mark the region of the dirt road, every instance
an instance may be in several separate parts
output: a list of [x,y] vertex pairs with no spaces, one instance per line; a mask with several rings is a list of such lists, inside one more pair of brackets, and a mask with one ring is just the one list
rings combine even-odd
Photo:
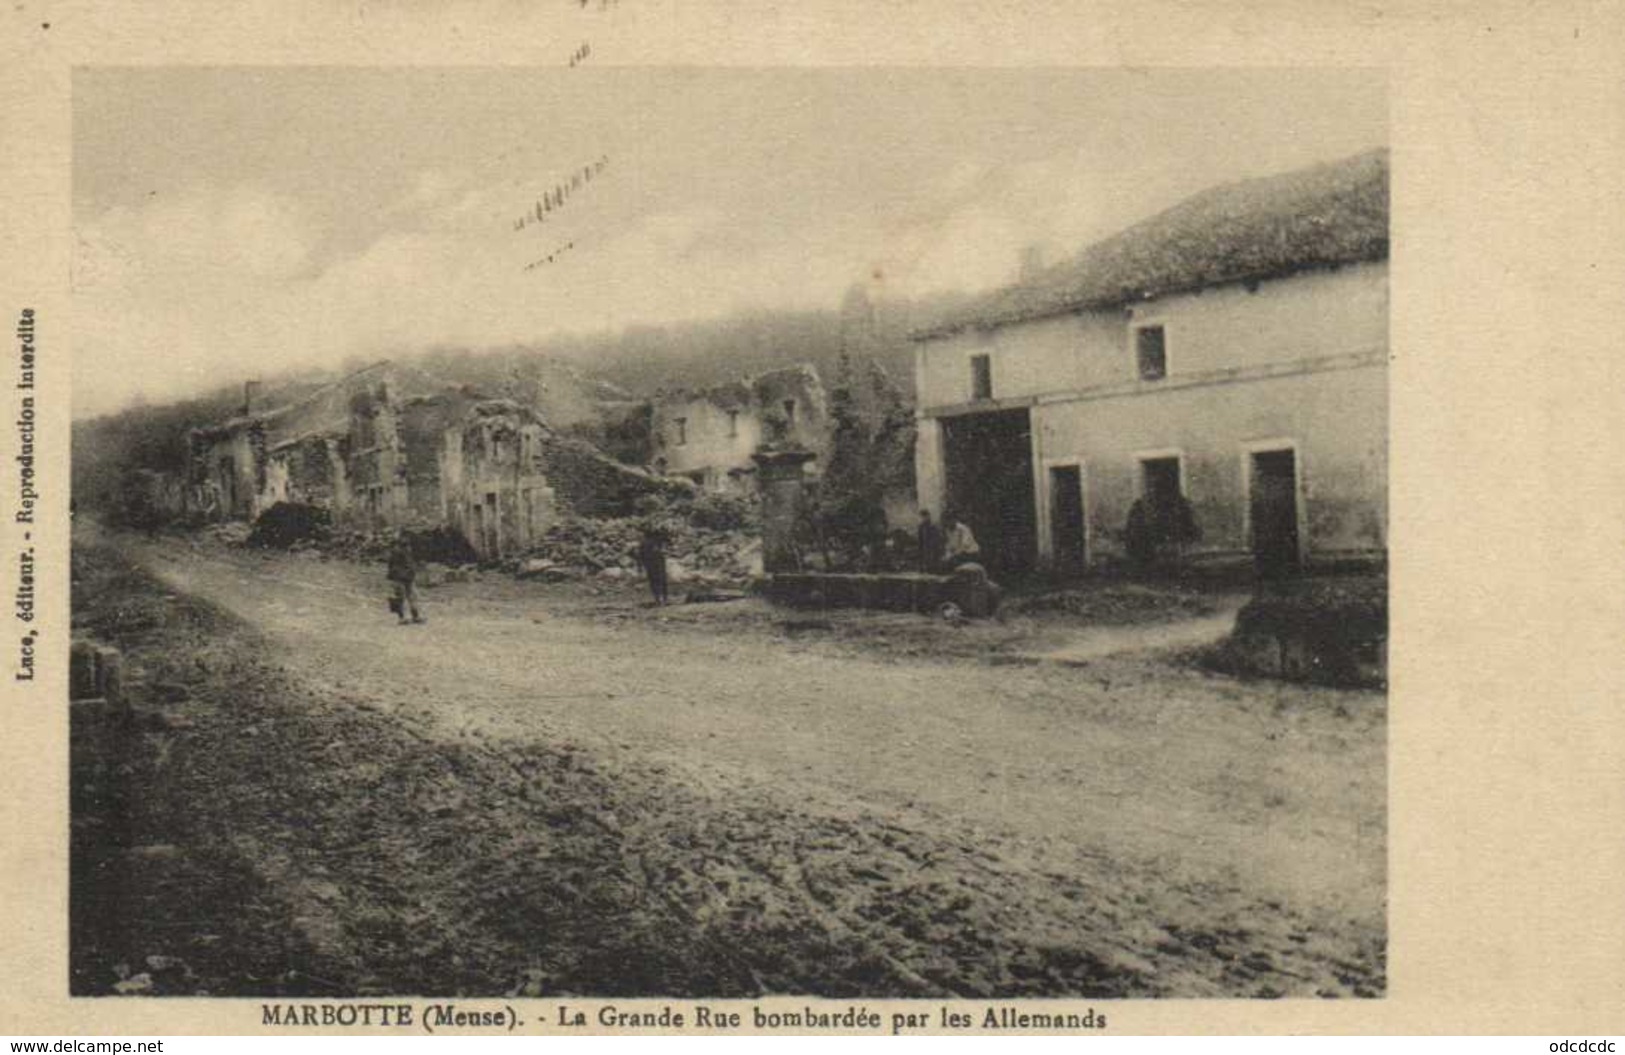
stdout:
[[[815,920],[824,941],[858,940],[875,954],[892,992],[1073,992],[1081,990],[1147,994],[1353,994],[1381,989],[1384,922],[1384,699],[1378,694],[1230,681],[1149,654],[1115,654],[1080,665],[909,661],[793,637],[719,632],[687,613],[643,614],[632,591],[587,608],[546,587],[507,581],[457,583],[424,592],[428,625],[398,627],[384,610],[381,569],[187,544],[122,541],[124,551],[176,590],[215,604],[254,629],[266,658],[313,699],[332,700],[409,728],[429,745],[476,745],[508,756],[511,769],[530,748],[568,752],[622,804],[601,825],[621,843],[668,864],[677,829],[698,840],[679,869],[647,883],[683,901],[689,924],[754,914],[793,928]],[[744,972],[741,989],[812,989],[819,979],[757,965]],[[917,926],[906,918],[911,889],[932,906],[955,905],[950,936],[939,911]],[[841,879],[814,879],[806,848],[843,856]],[[1070,970],[1054,958],[1069,948],[1089,969]],[[892,862],[863,872],[865,846]],[[1025,975],[1013,959],[1049,949]],[[967,965],[997,951],[997,969]]]

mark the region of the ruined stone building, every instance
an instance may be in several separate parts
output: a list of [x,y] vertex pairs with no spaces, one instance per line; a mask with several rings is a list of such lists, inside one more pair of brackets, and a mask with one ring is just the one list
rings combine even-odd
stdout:
[[654,398],[650,416],[652,466],[660,473],[688,478],[706,489],[742,493],[754,490],[752,455],[764,449],[799,449],[821,456],[829,449],[831,422],[823,383],[814,367],[803,364],[707,388],[668,391]]
[[442,432],[437,462],[441,521],[459,530],[482,558],[498,558],[522,551],[534,543],[559,517],[553,488],[548,484],[544,446],[547,432],[536,412],[511,400],[487,400],[474,403],[456,416]]
[[[382,361],[278,406],[263,406],[259,383],[248,382],[241,414],[224,422],[191,433],[191,509],[208,517],[252,520],[278,501],[308,502],[347,512],[353,507],[355,475],[352,459],[359,440],[371,441],[374,432],[391,427],[389,422],[358,428],[351,420],[368,399],[389,405],[406,391],[427,392],[435,386],[425,377]],[[383,506],[376,491],[365,500]]]
[[385,362],[366,368],[295,402],[272,408],[256,407],[257,386],[249,383],[241,416],[192,434],[194,510],[216,518],[253,519],[278,502],[306,503],[328,509],[335,525],[363,530],[450,525],[463,531],[481,556],[498,556],[527,547],[555,516],[541,461],[542,422],[536,413],[510,400],[490,400],[473,391],[440,385],[420,373]]
[[211,519],[252,518],[275,501],[274,492],[267,492],[267,456],[264,421],[245,415],[205,429],[196,430],[191,434],[192,470],[189,478],[192,494],[189,508]]
[[387,527],[436,525],[447,522],[447,500],[443,487],[443,452],[448,432],[454,431],[485,397],[469,389],[430,385],[430,393],[405,396],[397,383],[388,378],[351,396],[347,430],[342,442],[351,499],[334,506],[335,520],[348,526],[374,530]]
[[935,512],[956,509],[977,535],[988,562],[1002,571],[1046,567],[1070,573],[1124,555],[1125,527],[1136,502],[1183,506],[1194,523],[1181,548],[1184,560],[1254,559],[1288,564],[1382,557],[1387,543],[1388,156],[1379,150],[1338,163],[1212,189],[983,300],[964,313],[916,333],[917,418],[916,469],[921,503]]
[[601,516],[629,516],[640,494],[668,492],[679,484],[618,463],[584,439],[559,436],[534,407],[513,398],[492,398],[470,387],[446,385],[413,370],[384,361],[282,406],[263,407],[252,382],[246,392],[244,412],[222,424],[193,431],[190,511],[206,518],[252,520],[278,502],[308,503],[328,510],[335,526],[358,530],[449,527],[459,532],[482,558],[508,557],[530,548],[565,512]]

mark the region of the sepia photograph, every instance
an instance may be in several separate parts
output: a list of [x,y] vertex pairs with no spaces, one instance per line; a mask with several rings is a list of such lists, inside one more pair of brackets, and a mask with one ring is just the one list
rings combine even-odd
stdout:
[[1389,995],[1389,80],[1379,69],[608,66],[585,45],[555,66],[85,65],[71,71],[71,160],[71,570],[67,991],[78,998],[253,997],[268,1003],[379,996],[526,998],[1066,999],[1047,1027],[1092,1028],[1090,999],[1382,999]]

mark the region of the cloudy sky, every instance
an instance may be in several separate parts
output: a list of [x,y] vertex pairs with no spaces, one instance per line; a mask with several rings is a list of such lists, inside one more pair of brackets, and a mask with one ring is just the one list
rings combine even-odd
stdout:
[[[1210,184],[1345,156],[1386,142],[1386,99],[1380,74],[1280,71],[594,69],[590,62],[576,69],[79,69],[74,79],[75,414],[182,396],[247,377],[448,343],[479,347],[764,308],[834,307],[852,282],[866,281],[876,297],[988,288],[1011,280],[1024,246],[1042,245],[1053,260]],[[561,178],[602,158],[608,163],[539,224],[514,227]],[[524,266],[570,245],[550,265]]]

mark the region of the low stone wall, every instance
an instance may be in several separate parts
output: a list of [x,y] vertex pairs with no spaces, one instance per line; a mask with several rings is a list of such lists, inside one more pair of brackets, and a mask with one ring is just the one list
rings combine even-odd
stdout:
[[1381,687],[1387,681],[1387,611],[1385,578],[1332,579],[1289,584],[1272,593],[1262,593],[1241,610],[1230,638],[1221,646],[1217,661],[1232,672],[1345,686]]

